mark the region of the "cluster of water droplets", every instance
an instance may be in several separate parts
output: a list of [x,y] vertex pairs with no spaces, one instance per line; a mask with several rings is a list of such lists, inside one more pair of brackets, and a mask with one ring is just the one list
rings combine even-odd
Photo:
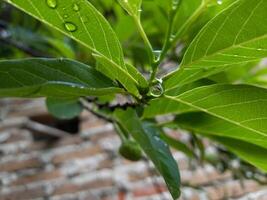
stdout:
[[[77,26],[73,23],[68,21],[65,21],[64,24],[65,29],[70,32],[75,32],[77,30]],[[46,3],[48,7],[52,9],[56,9],[58,6],[58,1],[56,0],[46,0]],[[80,6],[76,3],[75,2],[72,6],[72,10],[75,12],[78,12],[80,10]],[[66,14],[62,16],[64,17],[62,18],[66,19],[70,16],[67,14]]]

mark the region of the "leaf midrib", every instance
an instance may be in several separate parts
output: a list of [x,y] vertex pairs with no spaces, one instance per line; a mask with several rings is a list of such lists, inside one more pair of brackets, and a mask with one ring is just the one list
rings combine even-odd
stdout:
[[254,129],[243,125],[237,122],[226,118],[220,115],[218,115],[212,112],[209,112],[208,110],[198,106],[192,104],[192,103],[185,101],[178,97],[174,97],[166,95],[165,96],[165,97],[178,102],[194,108],[201,111],[211,115],[213,116],[229,122],[233,124],[241,127],[250,131],[252,131],[262,136],[265,136],[266,138],[266,134],[265,133]]

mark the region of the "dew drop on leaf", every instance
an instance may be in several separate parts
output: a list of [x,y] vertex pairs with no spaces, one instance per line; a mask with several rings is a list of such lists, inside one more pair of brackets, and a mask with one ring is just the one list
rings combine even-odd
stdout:
[[46,0],[46,2],[48,6],[49,7],[53,9],[55,9],[57,6],[57,0]]
[[157,61],[159,59],[162,52],[161,50],[154,50],[153,53]]
[[161,83],[159,82],[155,84],[150,88],[150,94],[154,97],[160,97],[164,92],[164,90]]
[[171,42],[174,41],[174,40],[176,36],[175,34],[171,34],[170,39]]
[[65,19],[69,17],[66,13],[63,17],[65,18]]
[[221,5],[223,2],[222,0],[217,0],[217,4]]
[[77,30],[77,26],[74,24],[70,22],[65,22],[64,25],[66,30],[70,32],[73,32]]
[[78,10],[79,12],[80,8],[78,4],[74,3],[73,6],[73,10],[77,12]]

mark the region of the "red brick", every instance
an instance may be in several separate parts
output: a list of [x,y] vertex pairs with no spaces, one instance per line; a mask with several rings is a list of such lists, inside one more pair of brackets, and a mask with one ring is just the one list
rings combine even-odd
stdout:
[[12,185],[21,185],[37,182],[42,181],[46,181],[58,178],[62,176],[63,175],[59,172],[61,171],[52,171],[50,172],[43,172],[36,174],[28,176],[21,177],[21,178],[12,183]]
[[167,188],[165,186],[161,185],[157,186],[158,187],[152,186],[145,186],[144,184],[144,187],[137,188],[133,190],[133,196],[135,197],[139,197],[150,196],[162,193],[163,192],[167,191]]
[[29,139],[29,135],[30,133],[24,130],[12,129],[9,130],[10,134],[9,138],[5,141],[5,144],[16,143],[14,142],[24,141]]
[[82,137],[81,139],[80,135],[75,135],[73,136],[68,136],[63,138],[54,144],[53,146],[56,147],[64,146],[69,145],[79,144],[83,142]]
[[112,168],[114,165],[113,161],[109,158],[105,159],[99,162],[98,167],[97,165],[97,170],[105,169],[108,168]]
[[90,141],[93,141],[91,142],[96,143],[100,140],[105,138],[114,136],[116,133],[113,131],[105,131],[103,128],[103,133],[97,134],[93,134],[95,135],[90,136]]
[[0,195],[0,200],[30,200],[41,197],[45,196],[45,193],[44,188],[40,187],[36,188],[30,189],[28,189],[25,188],[25,190],[19,191],[14,191],[8,194],[2,195]]
[[97,154],[101,152],[101,147],[97,145],[93,145],[95,146],[87,147],[87,148],[76,151],[64,153],[65,154],[56,155],[52,160],[53,163],[56,164],[60,164],[67,161],[74,159],[79,159],[89,157]]
[[0,164],[0,171],[5,172],[3,171],[8,172],[15,171],[24,169],[35,168],[40,168],[43,164],[39,159],[35,158],[31,158],[29,159],[28,159],[20,161],[11,161],[6,163]]
[[102,120],[97,119],[93,118],[90,117],[89,119],[82,121],[82,123],[80,125],[80,130],[82,131],[84,130],[88,130],[92,128],[104,126],[103,125],[107,123]]
[[53,196],[54,195],[61,195],[71,193],[76,193],[81,191],[85,191],[99,188],[110,187],[114,185],[114,181],[111,179],[106,179],[102,180],[96,180],[79,185],[81,184],[78,184],[68,183],[61,186],[55,189]]

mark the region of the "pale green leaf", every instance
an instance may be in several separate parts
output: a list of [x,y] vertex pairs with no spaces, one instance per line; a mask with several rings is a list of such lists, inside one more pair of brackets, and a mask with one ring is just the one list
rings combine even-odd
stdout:
[[[167,95],[160,105],[159,101],[157,104],[158,111],[163,111],[163,114],[178,113],[184,110],[185,112],[200,111],[214,117],[209,119],[208,127],[207,129],[217,135],[241,139],[264,147],[266,145],[267,129],[267,91],[266,89],[245,85],[212,85],[210,86],[206,86],[194,89],[175,97]],[[205,126],[205,120],[195,124],[191,124],[186,128],[188,128],[192,125],[192,128],[199,126],[203,128],[202,125]],[[215,123],[224,124],[225,129],[221,130],[223,126],[217,127]],[[196,117],[195,120],[201,120],[201,118]],[[213,119],[216,119],[213,126]],[[233,134],[231,131],[238,131]],[[189,116],[187,119],[190,124]],[[167,108],[168,113],[166,112],[166,106]],[[160,115],[160,112],[156,113]]]
[[234,153],[242,159],[255,166],[265,172],[267,172],[267,150],[258,146],[245,142],[233,139],[226,138],[220,137],[209,137],[212,139],[222,144],[228,149]]
[[177,116],[173,123],[177,124],[179,127],[188,130],[207,135],[217,136],[241,140],[245,142],[252,143],[252,144],[260,146],[267,149],[267,135],[261,135],[256,133],[241,126],[237,125],[234,124],[227,121],[202,112],[195,112],[191,113],[187,113],[183,114]]
[[[196,110],[186,105],[179,104],[178,106],[176,102],[173,102],[168,99],[170,98],[167,98],[163,96],[163,97],[152,99],[154,100],[149,101],[148,105],[145,107],[143,115],[144,118],[153,118],[158,115],[163,115],[171,113],[180,114]],[[173,90],[169,90],[166,94],[167,95],[173,96],[177,96],[185,92],[199,87],[214,84],[216,83],[207,79],[202,79],[192,83],[178,87],[174,88]]]
[[267,1],[263,0],[257,0],[253,1],[249,0],[240,0],[235,3],[211,20],[200,32],[196,37],[188,49],[182,61],[181,68],[165,77],[165,88],[168,90],[173,88],[178,85],[182,85],[222,71],[226,69],[257,60],[258,60],[267,56],[267,25],[262,19],[267,18]]
[[244,160],[261,169],[266,172],[267,170],[267,136],[259,136],[250,131],[246,130],[246,129],[215,117],[208,115],[204,113],[188,113],[177,117],[173,123],[177,124],[180,127],[188,130],[193,131],[198,134],[201,134],[224,145],[227,149],[231,151]]
[[[251,143],[257,144],[266,147],[267,127],[267,89],[259,88],[253,86],[243,85],[213,85],[211,86],[206,86],[194,89],[184,93],[176,97],[167,96],[166,98],[169,98],[173,106],[176,100],[178,108],[181,104],[202,112],[217,118],[225,125],[224,130],[216,129],[219,134],[229,137],[233,131],[237,130],[232,137],[236,137],[236,139],[250,140]],[[174,105],[173,107],[174,111],[176,109]],[[217,128],[215,123],[214,128]]]
[[81,63],[67,59],[45,59],[37,58],[35,59],[9,60],[4,60],[0,61],[0,97],[49,97],[68,97],[91,96],[98,96],[123,92],[122,89],[115,86],[112,81],[91,67]]

